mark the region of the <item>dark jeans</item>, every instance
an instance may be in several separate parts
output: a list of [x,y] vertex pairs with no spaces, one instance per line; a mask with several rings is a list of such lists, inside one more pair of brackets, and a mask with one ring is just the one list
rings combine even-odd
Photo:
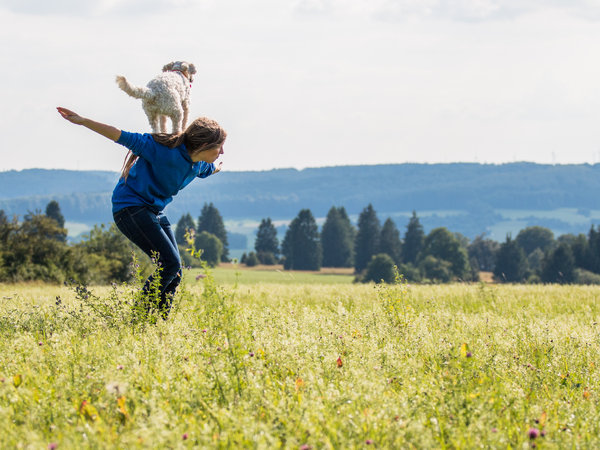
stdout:
[[[170,311],[173,297],[181,279],[181,262],[179,252],[171,225],[165,215],[161,213],[157,214],[148,208],[141,206],[122,208],[113,215],[115,224],[124,235],[152,258],[158,254],[158,263],[161,269],[160,276],[160,298],[158,308],[165,318]],[[147,293],[156,275],[156,271],[147,279],[143,291]]]

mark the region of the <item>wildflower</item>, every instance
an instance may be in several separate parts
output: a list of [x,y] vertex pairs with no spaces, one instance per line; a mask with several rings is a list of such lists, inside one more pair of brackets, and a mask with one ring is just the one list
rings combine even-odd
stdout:
[[299,450],[311,450],[312,448],[311,446],[307,444],[303,444],[303,445],[299,447]]
[[124,368],[124,366],[122,365],[118,365],[117,368],[117,370],[123,370]]
[[206,333],[207,331],[207,329],[203,329],[202,332],[202,333]]
[[40,341],[39,343],[38,341],[38,346],[42,346],[43,344],[44,343]]
[[48,444],[47,449],[50,450],[56,450],[58,448],[58,444],[54,442],[52,442]]
[[337,361],[336,362],[338,368],[340,368],[344,365],[343,364],[341,357],[338,357]]
[[498,429],[494,427],[494,428],[491,429],[492,434],[493,433],[497,433],[498,431]]
[[369,439],[368,438],[365,442],[366,445],[372,445],[373,443],[373,441]]
[[466,357],[469,358],[473,357],[472,356],[472,354],[470,351],[466,353]]
[[533,440],[534,439],[535,439],[540,436],[540,432],[537,428],[533,428],[533,427],[529,429],[528,434],[529,438]]
[[201,279],[206,278],[206,275],[204,274],[198,274],[196,277],[196,281],[197,281]]
[[254,357],[254,353],[252,352],[250,352],[249,355],[250,357]]
[[183,441],[184,440],[187,440],[189,436],[188,437],[188,433],[184,433],[182,436]]
[[120,383],[116,381],[112,381],[112,382],[107,383],[105,387],[107,391],[108,392],[112,394],[119,395],[124,395],[127,389],[127,384],[125,383]]

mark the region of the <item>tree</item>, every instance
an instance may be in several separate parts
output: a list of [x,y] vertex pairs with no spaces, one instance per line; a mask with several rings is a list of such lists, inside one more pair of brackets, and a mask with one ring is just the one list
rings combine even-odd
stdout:
[[210,205],[205,203],[202,209],[201,214],[198,220],[196,232],[199,233],[205,231],[214,235],[221,241],[223,248],[221,257],[222,261],[228,261],[228,243],[227,234],[222,217],[216,207],[215,207],[211,201]]
[[395,280],[394,262],[388,254],[382,253],[373,256],[366,268],[366,272],[362,282],[367,282],[372,281],[376,283],[393,283]]
[[379,249],[381,229],[380,222],[373,207],[370,203],[360,214],[358,220],[358,230],[355,239],[355,258],[354,265],[356,272],[361,272],[367,265],[375,254],[379,253]]
[[177,224],[175,232],[175,236],[177,244],[181,246],[187,246],[188,244],[185,237],[187,233],[191,230],[195,230],[195,225],[194,221],[192,217],[189,213],[185,213],[187,214],[182,215]]
[[399,232],[394,222],[391,218],[387,218],[381,230],[380,243],[380,251],[390,256],[396,265],[400,265],[402,261],[401,257],[402,245]]
[[213,234],[206,231],[202,231],[196,235],[195,242],[195,248],[198,250],[202,249],[201,259],[205,261],[209,266],[213,267],[217,266],[222,259],[223,245],[220,239]]
[[570,234],[561,235],[557,240],[558,244],[564,243],[568,245],[571,249],[575,262],[575,266],[581,268],[587,269],[588,256],[589,252],[589,246],[588,241],[586,235],[579,233],[581,234],[576,235]]
[[55,220],[58,224],[60,228],[64,228],[65,223],[65,219],[61,212],[61,210],[58,201],[52,200],[46,205],[45,215]]
[[[64,229],[65,219],[61,212],[60,207],[58,201],[52,200],[46,205],[45,215],[50,218],[56,221],[59,227]],[[57,234],[56,238],[66,243],[67,236],[67,232],[65,229],[64,233]]]
[[557,283],[564,284],[573,283],[575,280],[575,260],[570,247],[566,243],[561,243],[557,248],[547,253],[542,265],[541,280],[547,283]]
[[547,228],[539,226],[532,226],[521,230],[516,237],[516,242],[524,251],[526,256],[530,255],[534,250],[538,248],[545,253],[554,245],[554,236],[552,231]]
[[109,227],[96,225],[75,247],[81,256],[80,263],[85,265],[87,272],[84,281],[98,283],[123,282],[131,280],[134,275],[131,270],[132,254],[136,254],[137,260],[144,270],[149,271],[151,266],[150,262],[143,252],[132,244],[118,229],[114,223]]
[[427,236],[424,241],[423,249],[421,253],[423,258],[429,255],[434,257],[439,260],[447,261],[450,265],[451,272],[454,277],[461,279],[465,279],[469,277],[469,268],[466,250],[461,245],[456,236],[444,227],[440,227],[432,230]]
[[469,259],[474,268],[481,271],[492,272],[495,266],[496,254],[499,248],[500,244],[492,239],[484,239],[483,235],[479,235],[469,244],[467,248]]
[[506,282],[520,282],[527,278],[528,272],[527,260],[523,250],[510,236],[507,235],[506,242],[502,243],[497,253],[494,271],[494,276],[496,280]]
[[11,224],[7,222],[3,228],[7,238],[2,247],[0,275],[3,281],[21,281],[38,280],[54,282],[63,282],[70,278],[81,279],[83,269],[79,261],[74,257],[73,250],[64,242],[65,230],[56,221],[43,214],[26,214],[22,223],[15,222]]
[[309,209],[304,209],[299,212],[297,217],[293,219],[286,232],[284,240],[282,244],[282,252],[285,258],[284,269],[289,270],[320,270],[322,259],[322,251],[318,229],[315,219]]
[[323,252],[323,266],[328,267],[351,267],[353,262],[354,248],[354,230],[351,224],[344,207],[337,208],[334,206],[329,210],[321,232],[321,240]]
[[279,243],[277,237],[277,231],[269,217],[265,219],[262,219],[258,229],[254,246],[257,254],[257,258],[264,264],[275,264],[279,251]]
[[406,229],[402,251],[403,261],[406,263],[416,264],[419,254],[423,247],[425,236],[423,228],[414,210],[410,219]]
[[451,263],[445,260],[437,258],[432,255],[426,255],[421,261],[419,266],[420,270],[424,277],[435,282],[440,282],[445,283],[450,281],[453,275]]

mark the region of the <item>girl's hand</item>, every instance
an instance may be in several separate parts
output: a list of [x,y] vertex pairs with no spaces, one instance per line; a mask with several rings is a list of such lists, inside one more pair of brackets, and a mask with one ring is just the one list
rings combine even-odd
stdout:
[[215,174],[221,171],[223,162],[219,162],[219,163],[216,167],[215,165],[215,169],[213,173],[214,174]]
[[74,112],[70,110],[63,107],[57,107],[57,110],[62,117],[72,123],[76,124],[81,125],[85,119]]

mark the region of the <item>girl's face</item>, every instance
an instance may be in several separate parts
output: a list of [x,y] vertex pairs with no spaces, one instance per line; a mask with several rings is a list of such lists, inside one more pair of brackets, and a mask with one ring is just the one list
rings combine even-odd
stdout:
[[220,155],[224,153],[223,145],[211,148],[198,152],[192,156],[192,161],[196,162],[203,161],[208,163],[212,163],[216,161]]

